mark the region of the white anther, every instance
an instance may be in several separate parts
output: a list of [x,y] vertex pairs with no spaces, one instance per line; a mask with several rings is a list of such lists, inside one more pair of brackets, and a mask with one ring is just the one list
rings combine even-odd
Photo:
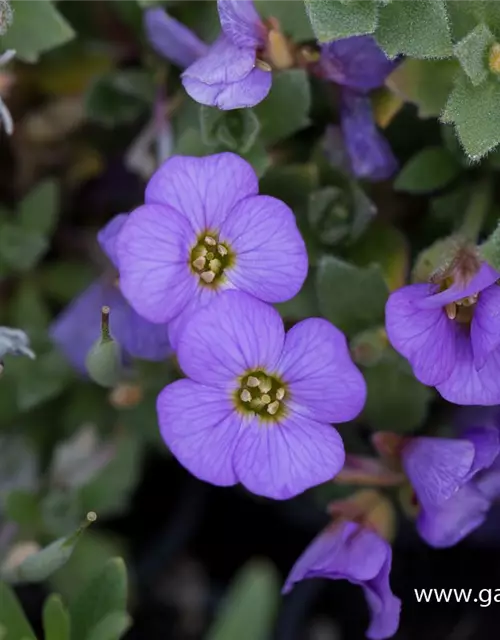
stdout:
[[197,270],[201,270],[205,267],[206,261],[205,257],[201,256],[194,260],[192,264]]
[[216,273],[220,270],[222,266],[221,262],[217,259],[211,259],[209,263],[209,268]]
[[254,376],[249,376],[247,379],[247,386],[253,388],[258,387],[259,385],[259,379]]
[[208,284],[212,283],[215,278],[215,273],[211,271],[206,271],[202,273],[201,272],[200,277],[204,282]]
[[209,236],[206,236],[204,240],[205,244],[209,246],[215,246],[217,243],[215,239]]
[[445,304],[445,309],[447,316],[450,320],[454,320],[456,318],[457,314],[457,309],[456,304],[452,302],[446,305]]
[[269,404],[271,401],[271,397],[267,394],[263,394],[261,397],[262,402],[265,404]]
[[277,401],[275,401],[273,402],[267,406],[267,412],[271,415],[275,415],[277,412],[280,406],[280,403]]
[[283,400],[283,399],[285,395],[285,391],[283,388],[279,388],[276,392],[276,399],[279,401]]
[[194,252],[196,256],[205,256],[207,255],[207,251],[206,247],[199,245],[195,248]]
[[257,59],[255,65],[258,69],[269,72],[273,70],[272,69],[271,65],[264,61],[259,59]]
[[261,380],[259,384],[259,388],[262,393],[267,393],[271,390],[272,386],[272,384],[271,380],[265,378]]
[[241,400],[244,402],[250,402],[252,398],[251,393],[247,390],[249,389],[243,389],[240,395]]
[[227,248],[223,245],[219,244],[217,248],[218,253],[222,256],[225,256],[229,253],[228,252]]

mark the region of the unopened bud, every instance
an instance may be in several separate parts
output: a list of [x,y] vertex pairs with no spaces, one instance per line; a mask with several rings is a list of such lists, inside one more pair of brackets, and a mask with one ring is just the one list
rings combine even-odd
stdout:
[[110,311],[109,307],[103,307],[101,317],[101,336],[95,343],[90,350],[86,359],[86,367],[89,375],[92,380],[101,386],[106,387],[114,387],[120,381],[122,370],[122,355],[120,345],[112,338],[109,328],[109,317]]
[[280,30],[272,29],[268,32],[268,37],[266,53],[272,67],[279,70],[288,69],[294,66],[294,58],[291,49],[290,43]]

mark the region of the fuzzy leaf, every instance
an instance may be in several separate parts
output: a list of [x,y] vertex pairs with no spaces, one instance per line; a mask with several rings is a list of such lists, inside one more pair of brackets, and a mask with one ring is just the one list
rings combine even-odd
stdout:
[[59,211],[58,192],[58,188],[57,183],[53,180],[45,180],[36,186],[21,202],[19,214],[19,221],[22,228],[30,232],[37,233],[44,237],[50,236],[54,229]]
[[311,93],[307,73],[301,69],[292,69],[274,74],[272,88],[267,98],[253,109],[261,124],[261,137],[268,144],[273,144],[290,136],[310,124],[309,113],[311,102]]
[[394,57],[399,54],[403,54],[417,58],[443,58],[451,56],[453,52],[445,0],[418,0],[406,2],[396,1],[381,7],[378,26],[375,35],[379,44],[390,57]]
[[242,109],[230,111],[224,111],[202,105],[199,112],[201,134],[204,143],[209,146],[221,146],[226,150],[238,152],[243,154],[249,151],[255,143],[260,130],[260,123],[255,113],[249,109]]
[[428,147],[423,149],[410,159],[408,163],[404,166],[397,177],[394,185],[396,190],[401,191],[418,194],[431,192],[443,188],[459,175],[461,168],[459,164],[451,154],[445,149],[441,147]]
[[16,50],[17,57],[26,62],[36,62],[41,54],[67,42],[75,37],[75,33],[69,24],[50,0],[38,0],[34,1],[18,0],[10,0],[14,15],[13,23],[4,36],[0,37],[0,44],[1,50],[12,49]]
[[101,620],[89,633],[86,640],[119,640],[124,635],[131,625],[131,620],[129,616],[126,612],[119,611],[111,613]]
[[495,78],[491,78],[478,86],[474,86],[469,80],[465,73],[460,72],[454,88],[449,98],[442,118],[443,122],[454,122],[458,136],[467,154],[473,161],[477,161],[500,143],[500,128],[498,124],[500,120],[500,82]]
[[20,226],[9,223],[5,223],[0,226],[0,261],[15,271],[28,271],[34,267],[42,258],[48,249],[48,243],[46,238],[37,232],[29,231],[24,229]]
[[485,24],[480,24],[458,43],[454,46],[454,52],[463,69],[468,76],[473,85],[479,85],[488,77],[487,56],[489,48],[495,41],[495,37]]
[[305,0],[307,13],[315,34],[320,42],[326,42],[355,35],[359,35],[373,33],[377,27],[378,5],[372,0],[349,0],[349,2],[343,2],[339,0]]
[[316,285],[320,308],[324,316],[340,329],[350,336],[383,323],[385,305],[388,295],[388,290],[379,265],[372,265],[367,268],[361,268],[343,261],[332,256],[324,256],[318,265]]
[[500,223],[497,228],[490,236],[480,247],[480,253],[484,260],[496,269],[500,271]]

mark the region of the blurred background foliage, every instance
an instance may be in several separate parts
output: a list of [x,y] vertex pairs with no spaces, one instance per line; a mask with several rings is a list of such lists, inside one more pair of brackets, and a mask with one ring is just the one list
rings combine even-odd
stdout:
[[[305,317],[323,315],[345,332],[368,384],[368,400],[362,417],[341,429],[349,453],[372,454],[371,434],[378,429],[406,433],[448,433],[454,428],[453,410],[414,378],[408,365],[388,344],[384,330],[384,306],[389,292],[430,270],[444,249],[437,241],[460,232],[481,241],[496,229],[499,211],[497,187],[500,155],[494,148],[499,141],[500,82],[486,67],[485,52],[500,31],[499,3],[478,1],[365,2],[257,0],[260,14],[277,18],[286,34],[299,44],[371,32],[389,54],[407,54],[384,87],[371,95],[375,114],[402,166],[395,180],[373,183],[356,180],[345,167],[341,138],[326,151],[325,127],[339,122],[336,89],[296,68],[276,73],[269,97],[253,109],[225,112],[196,104],[183,92],[178,69],[159,58],[147,44],[142,17],[151,0],[102,0],[95,2],[12,0],[13,21],[0,38],[1,50],[16,49],[15,61],[0,70],[0,93],[16,121],[13,135],[0,134],[0,324],[25,330],[37,359],[5,357],[0,390],[0,640],[114,640],[122,637],[226,640],[312,639],[361,638],[366,618],[364,606],[346,585],[347,597],[332,585],[325,605],[316,586],[302,585],[280,605],[281,580],[307,541],[325,523],[327,502],[353,492],[352,486],[329,483],[285,504],[269,504],[236,488],[214,490],[189,477],[170,456],[157,433],[155,395],[180,374],[174,361],[158,363],[134,362],[114,389],[105,389],[75,371],[50,339],[50,323],[68,304],[108,268],[95,234],[115,214],[129,211],[142,202],[145,182],[162,160],[172,154],[204,155],[226,150],[240,154],[252,164],[261,179],[261,192],[281,198],[293,208],[309,250],[311,271],[297,298],[278,306],[288,326]],[[439,575],[433,552],[419,547],[412,529],[400,518],[401,569],[395,568],[395,593],[406,585]],[[210,42],[219,30],[215,1],[162,2],[162,6]],[[410,608],[398,638],[421,638],[417,612]],[[444,638],[456,612],[451,612],[435,637]],[[493,264],[500,258],[495,235],[489,244]],[[398,513],[406,503],[389,491]],[[6,3],[1,2],[0,21],[8,21]],[[410,547],[421,565],[403,554]],[[483,544],[491,544],[491,534],[481,533]],[[466,567],[471,558],[458,555]]]

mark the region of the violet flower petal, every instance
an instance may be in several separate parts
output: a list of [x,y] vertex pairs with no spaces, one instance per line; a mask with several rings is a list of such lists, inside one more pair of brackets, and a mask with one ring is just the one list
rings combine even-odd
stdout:
[[121,230],[127,218],[127,214],[118,214],[111,219],[97,234],[97,239],[102,250],[108,257],[114,266],[118,269],[118,260],[116,250],[116,241]]
[[496,285],[492,285],[481,292],[474,308],[474,313],[471,324],[471,337],[475,368],[480,369],[484,366],[489,355],[492,351],[500,347],[500,286]]
[[315,318],[309,318],[298,323],[288,331],[282,355],[277,368],[290,389],[294,411],[319,421],[330,422],[343,422],[354,419],[361,411],[366,401],[366,384],[362,375],[352,361],[345,337],[340,331],[326,320]]
[[260,17],[255,8],[252,0],[218,0],[217,5],[222,29],[227,37],[236,45],[240,47],[245,47],[256,48],[264,45],[264,39],[265,31]]
[[163,8],[156,7],[145,10],[144,25],[148,39],[157,53],[183,69],[190,65],[207,53],[209,46],[203,42],[187,27],[170,16]]
[[207,54],[197,60],[184,71],[182,78],[194,79],[206,85],[230,84],[242,80],[251,72],[255,65],[256,55],[255,50],[251,48],[242,48],[235,45],[222,34],[209,49]]
[[295,296],[300,290],[306,278],[308,266],[307,250],[296,224],[295,216],[288,206],[278,199],[267,196],[253,196],[245,199],[236,204],[222,225],[220,234],[221,240],[225,241],[235,254],[235,265],[227,272],[227,276],[234,286],[255,296],[264,301],[273,303],[287,300]]
[[164,204],[174,208],[188,220],[195,233],[206,231],[218,231],[224,220],[237,203],[244,198],[258,194],[258,179],[251,165],[236,154],[226,152],[203,157],[175,156],[165,161],[152,177],[146,189],[145,200],[147,204]]

